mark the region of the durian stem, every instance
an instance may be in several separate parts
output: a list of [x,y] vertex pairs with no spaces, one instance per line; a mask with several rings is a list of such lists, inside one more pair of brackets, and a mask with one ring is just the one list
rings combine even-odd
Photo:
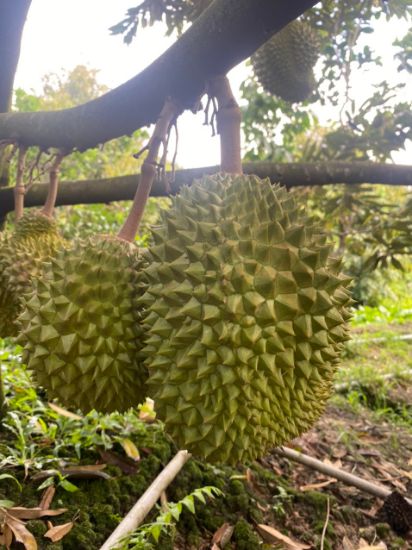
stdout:
[[168,98],[165,103],[156,123],[153,133],[149,141],[148,147],[148,153],[142,166],[141,173],[140,182],[136,191],[132,206],[129,214],[124,224],[118,234],[118,238],[131,242],[133,242],[139,227],[156,173],[157,167],[157,161],[160,145],[165,142],[167,134],[171,124],[178,114],[178,106],[172,99]]
[[22,217],[24,208],[24,202],[25,188],[23,179],[24,177],[25,161],[27,149],[26,147],[20,147],[18,154],[17,168],[16,179],[16,184],[14,190],[15,216],[15,221],[17,221]]
[[113,532],[100,549],[101,550],[108,550],[118,546],[120,540],[139,526],[163,493],[183,467],[191,455],[185,450],[180,450],[156,478]]
[[58,179],[60,167],[62,161],[66,153],[59,151],[56,156],[52,165],[50,169],[49,176],[49,183],[48,192],[45,204],[41,211],[43,215],[50,217],[52,216],[56,201],[58,188]]
[[216,117],[217,125],[217,131],[220,136],[221,154],[221,171],[234,174],[242,174],[241,151],[240,135],[241,113],[240,109],[232,92],[228,78],[224,74],[208,80],[208,93],[216,98],[218,105],[218,109]]

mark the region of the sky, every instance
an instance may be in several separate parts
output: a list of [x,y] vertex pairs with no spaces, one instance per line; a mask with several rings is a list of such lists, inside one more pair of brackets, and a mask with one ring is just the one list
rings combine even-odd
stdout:
[[[128,8],[138,4],[138,0],[32,0],[23,35],[20,59],[15,80],[15,87],[21,87],[27,91],[42,92],[42,76],[50,72],[59,73],[70,70],[80,63],[98,71],[99,82],[113,88],[133,77],[159,56],[176,39],[163,36],[163,26],[158,26],[138,31],[137,37],[130,46],[124,44],[121,36],[111,36],[108,29],[123,18]],[[219,141],[217,137],[212,137],[210,128],[203,126],[203,113],[194,114],[186,112],[179,119],[179,144],[177,164],[186,168],[219,164]],[[353,82],[356,97],[359,101],[368,94],[369,82],[385,79],[399,80],[395,65],[391,60],[392,52],[390,45],[397,36],[401,37],[407,32],[408,24],[404,21],[393,24],[381,23],[371,46],[381,54],[385,61],[384,68],[374,74],[360,73],[354,76]],[[242,63],[228,74],[236,97],[240,100],[238,88],[248,72]],[[394,154],[394,161],[401,163],[410,163],[412,148],[411,143],[407,151]],[[338,113],[324,110],[318,114],[323,122],[336,117]],[[408,99],[408,92],[404,91],[404,99]]]

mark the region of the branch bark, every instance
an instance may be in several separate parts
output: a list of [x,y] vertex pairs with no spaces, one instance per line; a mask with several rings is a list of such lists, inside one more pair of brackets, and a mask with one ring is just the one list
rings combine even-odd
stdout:
[[220,74],[225,74],[233,67],[248,57],[275,33],[306,10],[316,4],[316,0],[296,0],[292,3],[279,0],[216,0],[167,51],[141,73],[122,85],[97,99],[74,108],[50,112],[0,114],[0,140],[12,138],[25,145],[37,145],[46,149],[51,147],[84,150],[125,134],[130,134],[137,129],[155,122],[167,97],[172,97],[185,108],[192,108],[204,92],[206,80]]
[[20,52],[20,46],[22,33],[28,10],[32,0],[14,0],[11,2],[4,0],[0,1],[0,105],[0,112],[7,112],[10,108],[15,74]]
[[[20,52],[20,45],[24,25],[31,0],[15,0],[11,2],[3,0],[0,3],[0,104],[0,112],[9,112],[11,105],[14,79]],[[0,187],[8,186],[8,165],[3,161],[7,155],[5,149],[0,150]]]
[[[247,174],[255,174],[261,177],[269,177],[273,183],[279,182],[289,188],[300,186],[311,186],[344,183],[349,184],[372,183],[402,186],[412,186],[412,166],[371,163],[347,163],[343,162],[321,163],[271,163],[259,162],[243,164],[243,171]],[[96,180],[67,181],[60,182],[56,206],[63,205],[105,203],[122,200],[132,200],[140,177],[135,175],[129,175]],[[182,185],[190,185],[194,179],[199,178],[206,174],[212,174],[219,171],[219,166],[211,166],[202,168],[179,170],[175,172],[175,179],[170,186],[172,194],[177,193]],[[46,198],[48,186],[44,184],[34,184],[25,196],[25,207],[42,206]],[[13,188],[0,189],[0,219],[14,208]],[[164,182],[157,182],[152,187],[151,196],[166,196]]]

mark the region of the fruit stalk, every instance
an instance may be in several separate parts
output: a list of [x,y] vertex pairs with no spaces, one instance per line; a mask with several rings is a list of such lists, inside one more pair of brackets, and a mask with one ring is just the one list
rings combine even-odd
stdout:
[[208,91],[210,95],[216,98],[218,105],[218,109],[216,117],[217,123],[217,130],[220,136],[221,150],[221,171],[227,173],[238,174],[242,174],[241,153],[240,135],[241,113],[240,109],[232,92],[228,78],[224,75],[220,75],[208,81]]
[[137,189],[130,212],[124,224],[118,234],[118,238],[126,241],[133,242],[141,221],[149,194],[156,174],[157,164],[157,158],[159,151],[160,145],[165,142],[168,131],[173,120],[178,115],[178,106],[172,99],[168,98],[165,103],[156,123],[154,130],[147,147],[148,153],[142,166],[140,182]]
[[50,217],[52,216],[57,196],[59,171],[61,163],[65,155],[62,151],[59,151],[56,156],[50,169],[49,178],[49,185],[48,192],[45,204],[41,211],[43,215]]
[[15,212],[15,220],[18,221],[22,217],[24,208],[24,202],[25,188],[23,179],[24,175],[25,162],[27,147],[19,147],[17,166],[16,183],[14,190]]

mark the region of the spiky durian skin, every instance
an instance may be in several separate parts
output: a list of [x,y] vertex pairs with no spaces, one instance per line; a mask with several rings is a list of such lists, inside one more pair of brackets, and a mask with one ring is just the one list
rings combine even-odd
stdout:
[[144,350],[149,371],[149,393],[154,399],[157,413],[178,445],[209,461],[232,462],[253,459],[264,454],[266,450],[290,440],[309,428],[322,413],[331,390],[333,376],[340,351],[347,336],[348,306],[351,302],[347,277],[339,274],[339,261],[330,257],[330,247],[321,231],[300,214],[293,198],[285,189],[252,176],[216,176],[206,178],[183,190],[174,200],[171,210],[163,213],[163,226],[154,231],[155,246],[150,249],[150,265],[146,270],[148,289],[140,300],[147,308],[145,326],[148,336]]
[[293,21],[276,34],[260,48],[256,52],[251,58],[254,71],[260,83],[267,92],[276,95],[289,102],[298,102],[306,100],[317,86],[312,69],[317,60],[319,52],[319,42],[317,34],[307,23],[300,21]]
[[17,222],[14,232],[3,232],[0,242],[0,337],[16,336],[18,332],[17,319],[22,307],[22,295],[31,288],[32,282],[40,273],[44,262],[54,255],[58,249],[68,244],[59,234],[55,223],[41,215],[25,215]]
[[33,372],[39,384],[46,388],[50,398],[57,398],[63,405],[76,407],[85,412],[95,409],[101,412],[123,411],[144,401],[147,370],[140,360],[139,355],[142,330],[140,323],[140,310],[135,301],[140,291],[140,269],[143,261],[134,244],[108,237],[79,242],[69,250],[63,250],[44,267],[43,276],[37,280],[34,291],[25,297],[25,308],[19,319],[21,326],[20,342],[24,345],[23,360]]
[[29,211],[24,213],[22,217],[16,222],[13,234],[14,234],[15,238],[21,239],[30,238],[35,238],[39,236],[45,237],[46,235],[50,239],[61,239],[56,221],[52,218],[43,214],[39,211]]

